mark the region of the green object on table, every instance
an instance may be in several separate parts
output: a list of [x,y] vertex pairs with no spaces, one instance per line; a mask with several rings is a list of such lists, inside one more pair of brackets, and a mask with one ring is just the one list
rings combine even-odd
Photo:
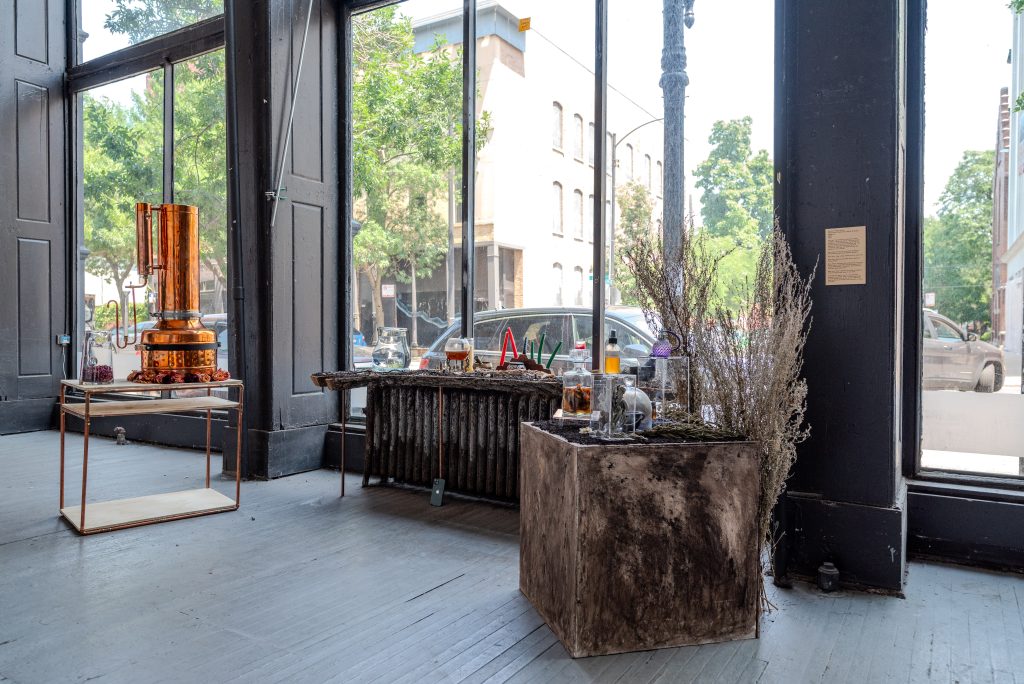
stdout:
[[545,367],[549,369],[558,352],[562,346],[562,341],[559,341],[550,356]]
[[536,360],[538,364],[542,363],[542,357],[546,335],[546,333],[542,333],[538,344],[537,351],[537,355]]

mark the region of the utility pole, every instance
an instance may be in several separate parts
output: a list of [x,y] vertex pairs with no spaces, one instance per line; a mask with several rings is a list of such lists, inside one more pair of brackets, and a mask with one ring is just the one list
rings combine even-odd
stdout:
[[662,59],[662,74],[660,82],[664,99],[664,155],[663,226],[666,263],[674,263],[680,258],[685,215],[684,182],[684,115],[685,89],[688,84],[684,43],[684,27],[691,28],[694,22],[693,6],[695,0],[663,0],[663,15],[664,41]]

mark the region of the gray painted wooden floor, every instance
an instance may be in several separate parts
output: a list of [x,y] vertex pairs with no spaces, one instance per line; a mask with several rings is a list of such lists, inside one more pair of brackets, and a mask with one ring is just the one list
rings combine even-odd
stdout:
[[[517,512],[482,504],[452,501],[432,509],[422,493],[377,488],[362,490],[352,475],[346,499],[337,498],[338,473],[321,471],[270,482],[244,483],[241,511],[82,538],[57,519],[58,436],[53,432],[0,437],[0,682],[65,682],[98,679],[105,682],[584,682],[845,682],[1024,682],[1024,579],[949,567],[912,563],[906,600],[859,594],[823,595],[807,587],[772,592],[779,610],[763,619],[761,640],[572,661],[517,590]],[[166,491],[202,483],[202,454],[97,440],[90,465],[91,501]],[[71,469],[69,495],[79,487],[80,465]],[[69,441],[71,454],[82,441],[75,435]]]

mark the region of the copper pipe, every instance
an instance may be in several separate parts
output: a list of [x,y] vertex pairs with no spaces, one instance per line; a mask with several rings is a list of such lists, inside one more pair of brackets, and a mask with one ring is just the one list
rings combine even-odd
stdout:
[[141,202],[136,204],[137,269],[141,278],[146,279],[153,274],[152,243],[152,219],[151,215],[152,207],[150,203]]

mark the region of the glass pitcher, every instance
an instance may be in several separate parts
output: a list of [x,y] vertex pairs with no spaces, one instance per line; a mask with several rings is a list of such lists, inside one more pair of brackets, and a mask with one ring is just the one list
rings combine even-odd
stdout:
[[113,381],[113,347],[110,334],[102,331],[87,331],[83,337],[79,380],[85,384],[106,384]]
[[377,327],[377,341],[371,356],[374,370],[382,371],[403,370],[408,368],[411,359],[411,355],[407,340],[407,328]]

